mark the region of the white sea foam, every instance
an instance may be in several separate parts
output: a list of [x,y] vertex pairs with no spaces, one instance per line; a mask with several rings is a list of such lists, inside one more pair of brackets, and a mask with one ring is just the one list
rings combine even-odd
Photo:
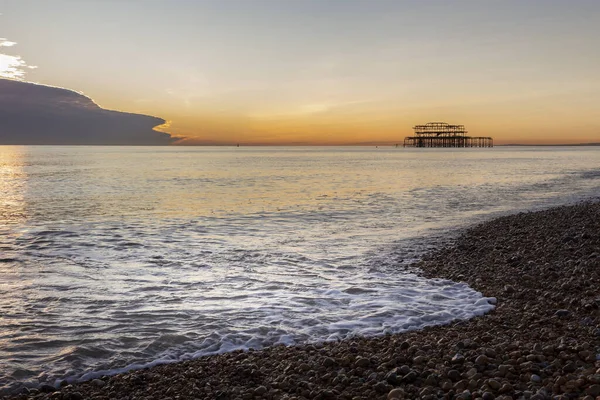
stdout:
[[[452,300],[453,307],[448,310],[428,312],[417,316],[406,316],[406,307],[398,303],[394,303],[395,296],[385,292],[372,291],[372,295],[378,298],[370,301],[359,298],[351,299],[368,305],[369,309],[377,307],[378,311],[369,315],[357,315],[355,319],[343,319],[325,324],[318,323],[312,329],[303,326],[301,322],[295,328],[296,334],[266,329],[252,329],[247,333],[215,334],[214,341],[205,341],[206,348],[192,352],[166,351],[158,359],[145,363],[134,363],[125,367],[95,370],[78,375],[57,378],[54,384],[58,386],[63,379],[69,382],[79,382],[122,373],[134,370],[238,350],[261,349],[267,346],[281,344],[290,346],[305,343],[315,343],[341,340],[358,336],[375,336],[398,333],[420,329],[432,325],[442,325],[458,320],[464,320],[487,313],[495,307],[496,299],[492,297],[482,297],[481,293],[474,291],[463,284],[444,280],[434,280],[436,288],[443,292],[445,300]],[[330,290],[326,293],[333,296],[342,295],[340,291]],[[262,326],[259,321],[255,326]]]

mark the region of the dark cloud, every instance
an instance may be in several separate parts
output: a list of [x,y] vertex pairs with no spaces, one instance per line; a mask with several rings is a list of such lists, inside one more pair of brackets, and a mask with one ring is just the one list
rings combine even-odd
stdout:
[[150,116],[107,110],[101,108],[88,97],[70,90],[7,79],[0,79],[0,144],[120,145],[166,145],[176,140],[168,134],[152,129],[165,123],[163,119]]

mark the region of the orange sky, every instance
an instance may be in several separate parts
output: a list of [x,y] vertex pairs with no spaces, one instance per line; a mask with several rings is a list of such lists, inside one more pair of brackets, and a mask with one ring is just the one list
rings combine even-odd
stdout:
[[600,142],[600,123],[596,107],[600,103],[599,52],[595,51],[600,33],[600,1],[582,0],[571,2],[546,0],[487,2],[460,0],[454,1],[312,1],[238,0],[172,3],[154,0],[142,2],[67,1],[39,2],[32,8],[22,1],[0,0],[0,39],[0,66],[0,75],[82,91],[105,108],[155,115],[170,121],[166,132],[185,138],[180,144],[400,144],[413,125],[434,121],[463,124],[473,136],[493,136],[497,143],[567,143]]

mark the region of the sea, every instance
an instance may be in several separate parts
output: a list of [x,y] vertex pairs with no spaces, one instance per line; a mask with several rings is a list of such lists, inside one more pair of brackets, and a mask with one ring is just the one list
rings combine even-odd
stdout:
[[164,147],[0,146],[0,393],[11,393],[45,384],[79,381],[139,368],[236,350],[341,340],[352,337],[386,335],[472,318],[492,310],[496,301],[460,282],[423,278],[412,264],[429,251],[451,243],[464,228],[499,215],[536,210],[600,197],[600,147],[500,147],[481,149],[409,149],[388,147]]

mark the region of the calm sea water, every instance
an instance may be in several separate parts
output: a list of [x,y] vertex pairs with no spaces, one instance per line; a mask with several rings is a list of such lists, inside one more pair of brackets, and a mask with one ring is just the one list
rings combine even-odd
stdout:
[[235,349],[338,339],[355,335],[378,335],[468,318],[491,310],[493,302],[462,283],[422,278],[404,267],[460,228],[497,214],[562,204],[600,195],[600,148],[397,149],[393,148],[260,148],[0,147],[0,391],[17,391],[21,386],[89,378],[97,375]]

